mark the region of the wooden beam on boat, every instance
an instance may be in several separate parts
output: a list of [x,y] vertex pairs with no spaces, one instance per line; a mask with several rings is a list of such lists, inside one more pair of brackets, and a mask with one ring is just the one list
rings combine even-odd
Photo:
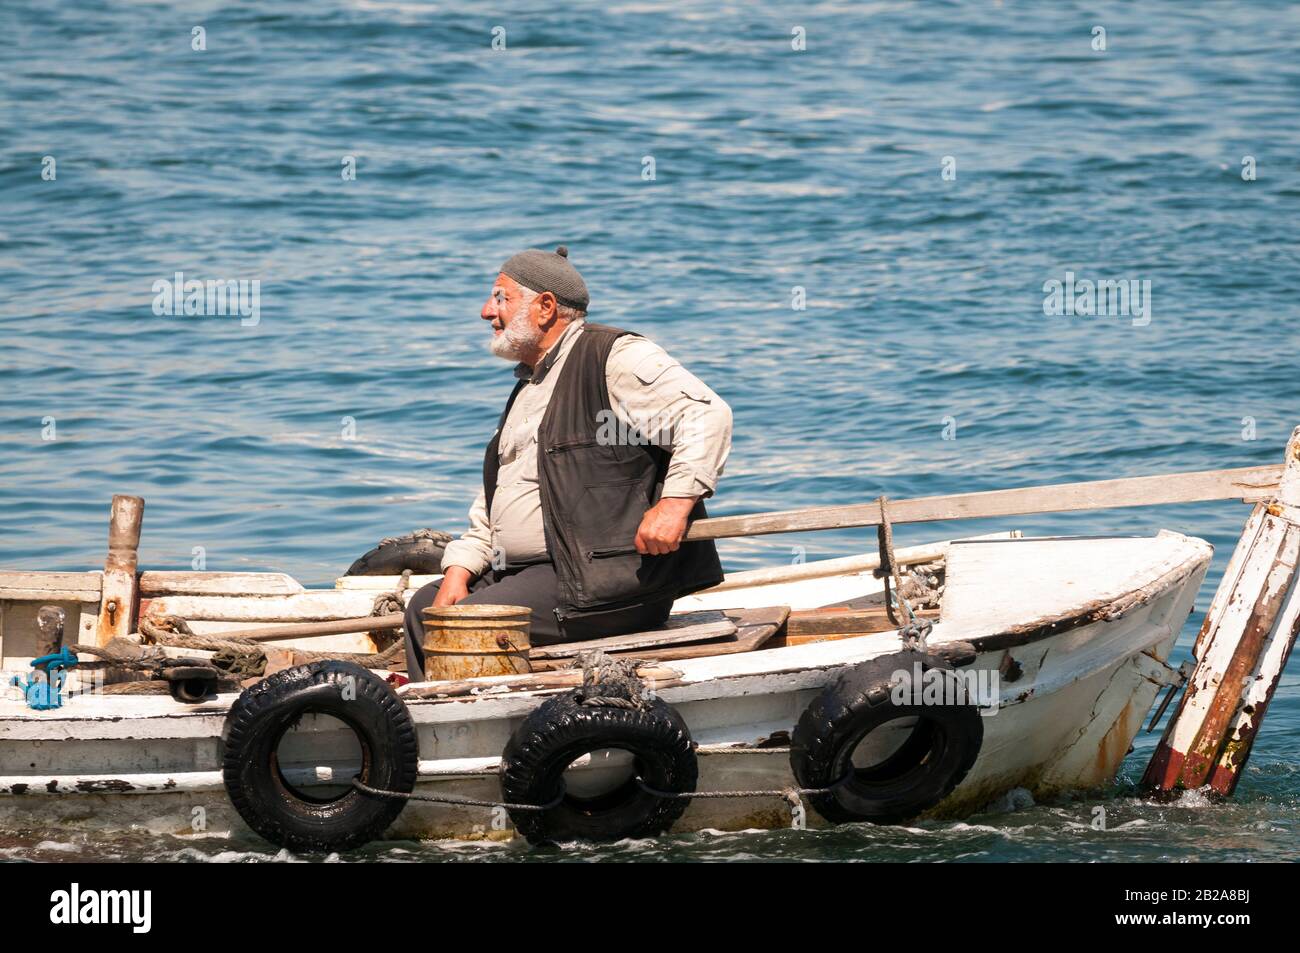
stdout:
[[1143,791],[1166,796],[1207,785],[1213,795],[1225,797],[1233,793],[1300,629],[1300,588],[1296,584],[1300,555],[1300,426],[1292,433],[1275,498],[1255,506],[1214,598],[1194,647],[1197,663],[1143,777]]
[[33,571],[0,571],[0,600],[55,602],[64,601],[87,603],[99,603],[102,591],[102,573],[98,570],[86,572]]
[[[607,654],[632,656],[649,661],[676,661],[750,652],[769,645],[783,628],[790,613],[789,606],[773,606],[760,608],[729,610],[726,614],[736,625],[736,633],[729,638],[702,643],[634,649],[609,650]],[[545,659],[537,662],[535,667],[542,669],[572,664],[572,659],[561,660]],[[570,649],[584,652],[587,643],[570,643]]]
[[613,653],[618,654],[638,654],[649,661],[665,662],[714,657],[754,651],[768,646],[779,632],[789,608],[781,607],[783,614],[768,621],[740,626],[734,639],[718,642],[660,648],[641,653]]
[[300,638],[370,631],[392,630],[403,627],[404,616],[401,612],[378,616],[370,616],[328,621],[284,624],[273,628],[266,626],[225,631],[218,633],[222,638],[240,638],[258,642],[269,642],[292,638]]
[[102,593],[96,629],[96,644],[103,646],[115,638],[127,636],[133,628],[138,596],[137,579],[138,550],[144,507],[144,498],[125,495],[115,495],[112,500],[110,514],[109,547],[102,578]]
[[[630,656],[647,661],[665,662],[726,655],[752,651],[776,643],[774,638],[782,630],[790,611],[785,605],[761,608],[730,610],[725,613],[734,625],[735,631],[726,637],[688,644],[650,646],[639,648],[608,648],[604,650],[608,655]],[[530,661],[535,671],[557,670],[572,666],[577,653],[588,651],[590,643],[578,642],[552,648],[567,649],[570,655],[535,659],[530,655]]]
[[[723,582],[694,594],[702,595],[742,588],[747,588],[771,584],[784,584],[801,580],[869,572],[878,569],[882,561],[878,552],[806,562],[801,564],[777,566],[728,573]],[[895,562],[900,566],[931,562],[945,558],[951,542],[960,542],[1018,538],[1022,535],[1019,529],[945,541],[902,547],[895,550]]]
[[340,617],[353,618],[369,616],[374,604],[374,594],[360,591],[307,590],[285,595],[263,595],[246,598],[233,598],[228,595],[168,595],[151,598],[146,611],[151,615],[177,615],[191,621],[199,620],[253,625],[276,622],[295,623],[337,621]]
[[[530,660],[572,657],[578,652],[601,651],[612,652],[633,652],[637,650],[708,641],[735,640],[738,625],[719,611],[705,611],[681,615],[667,627],[655,630],[578,642],[532,647],[528,652]],[[705,621],[688,620],[684,617],[706,617]]]
[[[885,606],[860,609],[810,609],[791,612],[786,624],[786,633],[780,645],[795,645],[854,635],[862,635],[891,630],[897,627],[890,621]],[[934,621],[938,620],[941,612],[937,609],[920,609],[915,612],[919,618]]]
[[[1270,497],[1277,488],[1283,469],[1281,465],[1190,472],[892,500],[887,503],[891,523],[912,523],[1234,499],[1253,503]],[[878,502],[709,518],[692,523],[686,534],[686,540],[718,539],[794,532],[877,526],[882,521]]]
[[177,595],[218,596],[265,596],[294,595],[305,591],[299,582],[284,573],[253,572],[165,571],[145,571],[140,574],[139,587],[141,597],[153,598]]
[[[401,578],[400,574],[381,576],[343,576],[336,579],[334,585],[335,590],[357,590],[373,592],[383,592],[392,591],[398,584]],[[442,578],[440,574],[414,574],[410,576],[407,585],[407,590],[413,592],[426,585]]]

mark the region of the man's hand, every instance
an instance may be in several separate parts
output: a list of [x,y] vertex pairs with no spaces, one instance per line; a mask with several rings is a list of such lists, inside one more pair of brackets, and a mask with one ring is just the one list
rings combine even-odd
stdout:
[[466,568],[459,566],[447,566],[444,572],[444,577],[433,603],[433,607],[442,607],[457,604],[469,594],[468,586],[472,577]]
[[638,552],[644,555],[663,555],[677,550],[686,531],[689,515],[698,497],[679,498],[675,497],[664,497],[645,513],[635,537],[635,545]]

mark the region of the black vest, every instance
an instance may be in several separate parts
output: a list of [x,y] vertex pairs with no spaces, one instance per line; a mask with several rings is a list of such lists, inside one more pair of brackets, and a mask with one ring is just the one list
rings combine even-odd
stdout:
[[[609,402],[605,366],[616,338],[631,332],[586,322],[561,368],[537,435],[540,494],[546,542],[560,587],[560,607],[555,611],[563,634],[567,619],[577,623],[603,623],[613,630],[620,628],[620,617],[632,618],[644,604],[678,597],[719,583],[724,576],[713,541],[684,542],[676,552],[660,556],[642,556],[635,550],[634,537],[646,510],[659,500],[671,453],[654,446],[609,441],[609,432],[622,433]],[[489,515],[497,483],[500,434],[517,394],[528,382],[520,381],[512,392],[484,458],[484,488]],[[689,517],[693,521],[707,516],[702,501],[697,501]],[[591,627],[576,623],[571,630]]]

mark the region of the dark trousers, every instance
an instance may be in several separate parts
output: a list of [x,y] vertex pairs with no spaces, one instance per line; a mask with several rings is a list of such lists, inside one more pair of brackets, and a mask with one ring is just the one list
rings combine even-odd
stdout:
[[[617,635],[654,628],[667,619],[672,603],[671,599],[647,604],[632,612],[621,612],[604,623],[593,621],[580,627],[571,625],[562,633],[554,611],[561,603],[553,563],[547,562],[498,570],[489,569],[469,586],[470,594],[458,604],[486,604],[526,606],[530,608],[530,643],[535,646]],[[405,611],[404,627],[408,677],[414,682],[424,679],[423,626],[423,610],[432,605],[441,584],[434,581],[413,593]]]

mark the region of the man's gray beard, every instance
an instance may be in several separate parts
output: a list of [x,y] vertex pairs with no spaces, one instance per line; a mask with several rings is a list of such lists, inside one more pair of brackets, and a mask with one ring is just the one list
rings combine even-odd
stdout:
[[494,335],[489,344],[491,352],[502,359],[519,362],[526,360],[537,353],[544,333],[529,321],[526,307],[521,307],[499,335]]

